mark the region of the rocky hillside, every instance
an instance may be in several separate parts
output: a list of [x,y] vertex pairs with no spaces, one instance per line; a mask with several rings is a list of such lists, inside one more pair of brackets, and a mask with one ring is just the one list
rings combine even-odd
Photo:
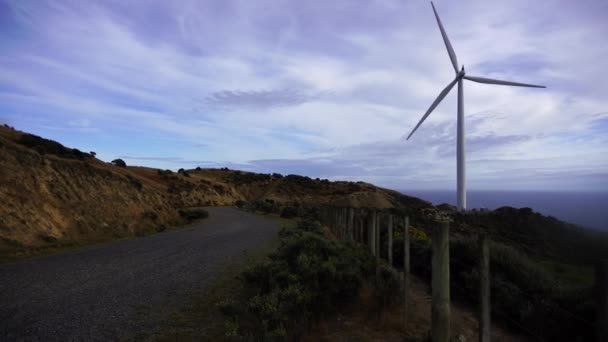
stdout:
[[83,152],[66,148],[55,142],[2,127],[0,131],[0,244],[0,255],[4,256],[58,244],[76,244],[142,234],[162,229],[162,225],[181,223],[180,218],[162,188],[138,176],[129,169],[109,165]]

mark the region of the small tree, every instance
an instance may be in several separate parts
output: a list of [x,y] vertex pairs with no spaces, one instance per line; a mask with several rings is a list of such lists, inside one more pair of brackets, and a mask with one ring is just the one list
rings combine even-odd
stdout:
[[96,156],[96,152],[92,151],[90,151],[89,154],[94,157]]
[[120,167],[125,167],[127,166],[124,160],[123,160],[119,158],[120,159],[116,159],[111,162],[114,165]]

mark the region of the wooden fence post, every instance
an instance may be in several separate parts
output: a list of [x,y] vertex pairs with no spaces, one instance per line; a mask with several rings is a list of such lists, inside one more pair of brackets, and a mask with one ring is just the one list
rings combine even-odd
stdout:
[[343,240],[347,240],[348,238],[348,208],[344,207],[342,211],[343,230]]
[[479,303],[479,342],[490,342],[491,338],[491,332],[490,334],[491,324],[490,301],[490,255],[488,237],[484,234],[480,234],[478,242],[479,254],[479,278],[480,282]]
[[388,261],[390,266],[392,267],[393,265],[393,215],[389,213],[388,220],[388,226],[387,230],[388,236]]
[[340,208],[339,212],[340,214],[340,240],[344,240],[345,234],[344,235],[345,229],[345,219],[344,221],[345,213],[345,208]]
[[369,210],[368,213],[368,246],[370,250],[371,254],[375,256],[375,213],[373,210]]
[[355,240],[354,235],[355,218],[355,213],[354,208],[349,208],[348,211],[348,239],[349,241],[353,241]]
[[380,229],[381,213],[377,211],[374,211],[375,215],[375,254],[378,259],[382,258],[381,257],[380,252]]
[[337,234],[338,220],[338,208],[335,208],[335,206],[332,210],[332,216],[333,222],[332,229],[333,227],[333,232]]
[[359,241],[360,243],[364,243],[365,239],[364,232],[365,232],[364,215],[363,210],[359,209],[359,214],[358,221],[359,225],[358,229]]
[[443,221],[435,224],[433,231],[432,242],[432,312],[431,333],[433,342],[448,342],[450,334],[450,304],[449,271],[449,222]]
[[359,237],[359,230],[358,232],[359,226],[359,215],[360,217],[359,209],[357,208],[353,208],[353,238],[354,242],[360,242]]
[[608,341],[608,259],[603,259],[596,266],[596,270],[595,274],[596,278],[596,300],[597,306],[596,336],[596,340],[599,342],[604,341]]
[[408,298],[408,290],[410,278],[410,250],[409,227],[409,217],[405,217],[404,222],[404,232],[403,230],[404,238],[403,263],[403,276],[404,298],[404,328],[407,328]]

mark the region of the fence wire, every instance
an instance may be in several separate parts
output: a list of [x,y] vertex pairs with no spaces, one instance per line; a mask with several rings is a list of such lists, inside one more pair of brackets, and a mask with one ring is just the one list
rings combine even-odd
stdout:
[[[550,303],[543,301],[539,301],[538,298],[524,292],[521,292],[526,298],[535,304],[539,304],[551,309],[556,309],[565,314],[588,326],[590,328],[595,328],[596,324],[565,308],[554,302]],[[539,341],[545,340],[535,332],[525,326],[515,318],[496,310],[491,310],[492,314],[497,315],[520,329],[521,331]],[[348,234],[349,230],[347,226],[349,222],[348,217],[346,220],[331,216],[331,211],[325,216],[328,220],[327,224],[332,228],[341,230]],[[468,263],[458,258],[454,258],[451,254],[450,262],[464,268],[478,269],[477,265]],[[449,284],[459,289],[460,293],[476,304],[480,299],[472,295],[464,288],[453,283]],[[365,236],[369,226],[364,221],[362,230],[359,237],[360,241],[355,241],[362,245],[366,245]],[[508,242],[516,244],[520,244],[524,242],[508,238],[505,238],[495,242],[503,243]],[[362,215],[355,213],[353,223],[360,218],[365,219],[369,217],[366,213]],[[354,233],[358,227],[356,223],[350,228]],[[398,220],[394,220],[394,228],[399,227]],[[384,259],[382,253],[376,257],[379,259]],[[379,225],[380,229],[383,230],[382,225]],[[380,217],[377,218],[380,222]]]

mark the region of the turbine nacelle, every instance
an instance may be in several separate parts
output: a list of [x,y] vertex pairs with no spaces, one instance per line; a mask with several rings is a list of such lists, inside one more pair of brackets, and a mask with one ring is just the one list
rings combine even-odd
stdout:
[[457,77],[458,79],[462,79],[465,75],[466,73],[464,68],[464,64],[461,68],[461,70],[457,73]]

